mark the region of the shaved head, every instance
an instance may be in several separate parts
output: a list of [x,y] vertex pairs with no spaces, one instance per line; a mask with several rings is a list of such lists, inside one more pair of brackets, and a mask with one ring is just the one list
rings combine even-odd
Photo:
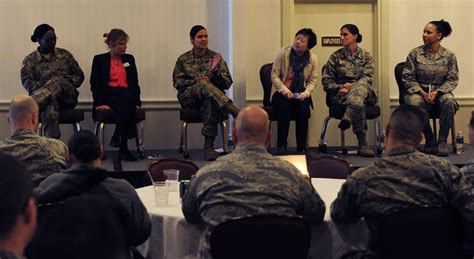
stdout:
[[30,124],[34,116],[38,116],[39,112],[39,108],[35,100],[31,97],[27,95],[18,95],[12,99],[10,104],[8,116],[9,122],[11,126],[18,125]]
[[234,131],[234,136],[239,143],[248,143],[261,144],[265,145],[268,139],[269,135],[269,119],[267,113],[261,108],[257,106],[249,106],[240,110],[240,111],[236,119]]

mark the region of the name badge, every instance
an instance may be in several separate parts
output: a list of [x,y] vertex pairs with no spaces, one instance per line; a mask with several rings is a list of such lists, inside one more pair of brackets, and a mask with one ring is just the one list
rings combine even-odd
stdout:
[[127,62],[122,65],[125,67],[129,67],[131,65]]

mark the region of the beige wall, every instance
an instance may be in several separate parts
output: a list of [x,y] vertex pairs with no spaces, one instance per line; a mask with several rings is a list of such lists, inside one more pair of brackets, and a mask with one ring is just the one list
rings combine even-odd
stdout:
[[[71,50],[87,77],[80,89],[80,108],[89,110],[91,98],[89,80],[91,62],[94,55],[108,50],[103,42],[102,34],[114,27],[122,28],[131,36],[127,51],[136,57],[144,106],[147,110],[146,133],[147,149],[176,148],[178,139],[179,127],[178,105],[176,97],[176,91],[172,86],[172,72],[177,56],[191,48],[189,40],[189,30],[193,24],[202,24],[208,28],[211,49],[222,53],[230,68],[234,79],[234,84],[230,93],[241,106],[245,105],[247,98],[261,104],[262,92],[257,71],[262,64],[272,61],[280,46],[280,11],[280,0],[245,0],[239,1],[223,0],[46,0],[41,1],[33,0],[0,0],[0,31],[4,37],[0,37],[0,46],[4,62],[0,67],[0,119],[5,114],[10,98],[24,92],[19,79],[19,71],[23,58],[38,46],[29,40],[34,28],[41,23],[50,23],[55,29],[59,40],[57,46]],[[190,131],[190,148],[201,147],[200,126],[193,125]],[[0,138],[4,138],[9,134],[5,119],[0,125]],[[89,112],[83,124],[84,128],[92,129],[92,123]],[[63,127],[67,139],[69,127]]]
[[[128,52],[134,54],[137,61],[144,105],[147,110],[146,133],[146,149],[177,148],[179,130],[178,105],[176,101],[176,92],[171,85],[171,75],[177,56],[190,49],[188,34],[190,27],[195,24],[202,24],[208,28],[210,37],[210,48],[222,53],[231,68],[234,80],[231,93],[238,104],[252,103],[260,105],[262,93],[258,72],[261,65],[273,61],[280,48],[290,44],[297,29],[301,27],[312,27],[317,33],[319,42],[323,35],[337,35],[339,27],[345,22],[357,23],[365,37],[362,47],[372,51],[376,61],[378,83],[381,93],[381,103],[384,115],[381,119],[386,122],[390,110],[396,103],[396,88],[393,78],[393,67],[395,63],[405,58],[409,50],[421,43],[420,36],[423,25],[429,20],[443,18],[453,23],[454,33],[442,43],[457,53],[461,74],[461,83],[455,94],[460,97],[461,110],[456,117],[458,128],[466,132],[466,125],[474,104],[474,93],[469,83],[472,79],[473,57],[471,48],[461,48],[471,41],[473,2],[463,0],[433,0],[429,1],[379,0],[372,4],[296,4],[291,0],[72,0],[0,0],[0,46],[3,62],[0,66],[0,139],[8,135],[5,113],[9,100],[15,95],[24,91],[19,81],[19,71],[22,59],[37,47],[29,39],[36,25],[46,22],[54,26],[59,39],[58,46],[71,50],[86,74],[86,79],[80,90],[81,108],[90,109],[91,96],[88,83],[91,63],[93,55],[107,51],[101,34],[113,27],[120,27],[129,33],[130,37]],[[310,125],[310,146],[317,146],[322,122],[327,113],[323,100],[324,96],[319,86],[313,95],[316,105]],[[201,147],[200,126],[194,124],[191,129],[191,148]],[[318,56],[319,66],[326,62],[328,55],[336,48],[322,48],[318,46],[313,50]],[[330,144],[340,144],[334,121],[330,126]],[[93,129],[90,114],[86,114],[85,128]],[[69,135],[69,126],[65,130],[65,140]],[[348,134],[350,144],[354,142],[352,134]],[[290,143],[294,144],[294,137],[290,136]]]

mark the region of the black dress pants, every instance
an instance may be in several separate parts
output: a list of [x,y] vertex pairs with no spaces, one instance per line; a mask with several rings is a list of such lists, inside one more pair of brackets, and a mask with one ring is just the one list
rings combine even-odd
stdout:
[[307,147],[308,120],[310,116],[310,111],[311,99],[307,98],[302,101],[298,99],[291,99],[289,100],[280,93],[276,91],[272,98],[272,105],[274,110],[276,111],[278,124],[277,129],[278,129],[277,136],[277,148],[287,147],[287,141],[290,123],[293,113],[296,119],[296,133],[297,151],[304,151]]
[[135,126],[136,120],[135,116],[136,114],[136,99],[128,88],[116,87],[109,87],[107,90],[107,94],[105,100],[105,104],[109,106],[117,114],[117,118],[116,127],[114,133],[114,137],[120,137],[124,141],[136,137],[136,130]]

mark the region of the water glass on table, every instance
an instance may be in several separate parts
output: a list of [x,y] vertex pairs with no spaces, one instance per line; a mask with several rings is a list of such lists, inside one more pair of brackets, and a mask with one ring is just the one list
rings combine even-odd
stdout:
[[178,192],[179,190],[179,182],[178,184],[179,178],[179,170],[175,169],[165,169],[167,170],[163,170],[163,171],[167,178],[167,182],[169,183],[169,191],[172,192]]
[[155,201],[155,205],[159,207],[162,206],[168,206],[168,205],[170,186],[169,182],[165,181],[160,181],[156,182],[153,182],[153,186]]

